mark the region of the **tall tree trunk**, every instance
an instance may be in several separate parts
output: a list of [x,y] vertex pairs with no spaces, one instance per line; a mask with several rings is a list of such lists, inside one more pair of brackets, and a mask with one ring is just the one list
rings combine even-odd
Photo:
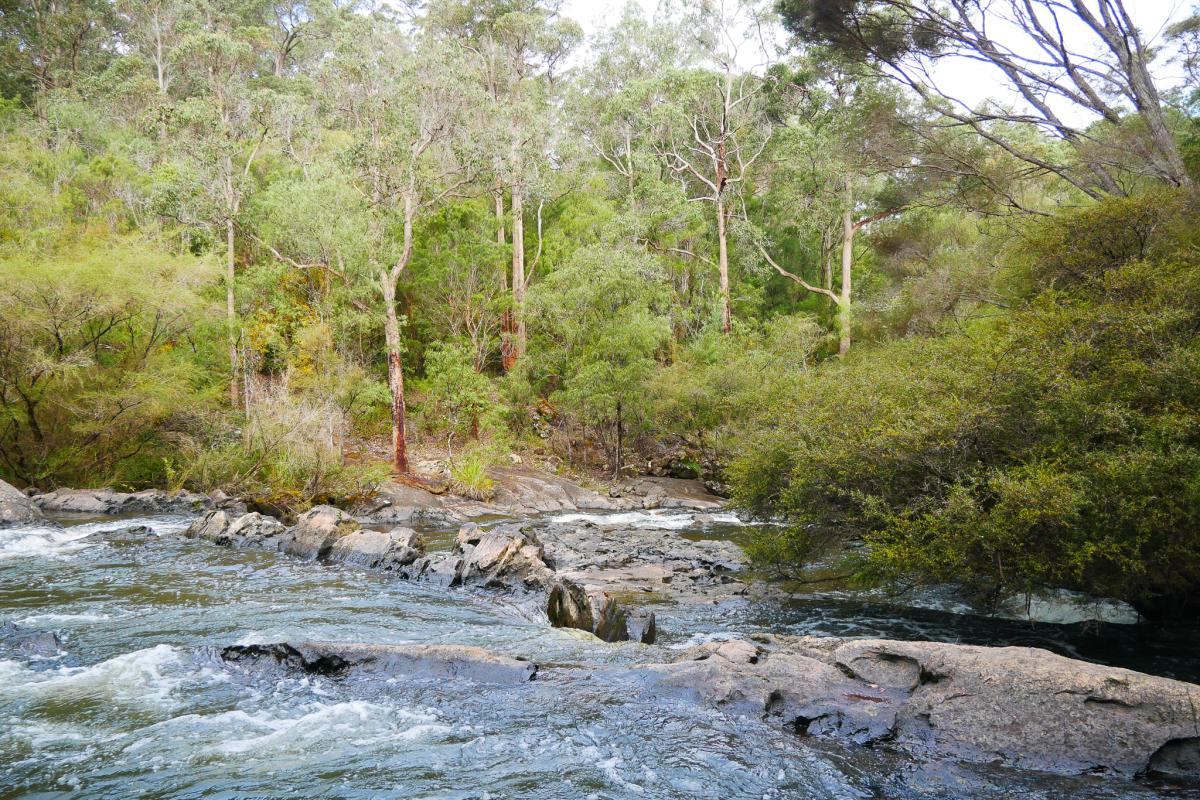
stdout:
[[226,219],[226,299],[227,333],[231,371],[229,392],[231,407],[236,409],[239,404],[239,387],[238,383],[239,363],[237,343],[236,316],[236,304],[234,288],[235,273],[234,222],[231,215]]
[[524,307],[526,286],[523,229],[523,197],[521,188],[513,186],[512,193],[512,291],[513,307],[512,311],[513,345],[512,356],[514,363],[524,355],[526,346],[526,323],[524,317]]
[[841,285],[838,305],[839,309],[839,355],[846,356],[851,346],[852,309],[851,311],[853,250],[855,230],[853,214],[854,210],[854,197],[851,177],[847,176],[845,180],[846,192],[846,206],[843,216],[843,235],[841,265]]
[[[502,367],[506,373],[512,368],[515,363],[512,338],[513,334],[513,318],[511,309],[506,309],[503,313],[501,319],[501,359]],[[494,193],[496,224],[496,242],[502,247],[507,244],[505,226],[505,214],[503,193],[498,191]],[[501,291],[501,296],[507,295],[509,290],[508,273],[508,265],[502,263],[499,273],[499,284]]]
[[385,306],[385,338],[388,357],[388,377],[392,403],[391,407],[393,451],[394,455],[393,466],[397,473],[404,474],[409,471],[406,441],[406,404],[404,392],[400,331],[396,307],[396,284],[387,273],[380,273],[380,280]]
[[388,378],[392,404],[393,469],[400,474],[407,474],[409,470],[406,437],[406,404],[403,375],[402,349],[398,317],[396,311],[396,297],[399,278],[411,260],[413,245],[413,225],[416,213],[413,187],[410,183],[409,192],[404,198],[404,208],[403,245],[400,257],[390,270],[381,270],[379,279],[385,307],[385,340],[388,357]]
[[719,285],[722,305],[721,320],[722,332],[726,334],[731,333],[731,322],[732,316],[728,266],[728,254],[726,216],[726,212],[722,197],[718,193],[716,203],[718,235],[718,253]]

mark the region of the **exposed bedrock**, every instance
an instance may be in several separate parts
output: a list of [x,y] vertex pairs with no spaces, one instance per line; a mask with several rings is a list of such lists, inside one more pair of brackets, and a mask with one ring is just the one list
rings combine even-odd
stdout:
[[31,502],[45,513],[88,514],[104,515],[142,513],[151,514],[178,513],[195,513],[221,506],[244,511],[242,505],[222,495],[209,496],[185,491],[171,492],[160,490],[148,490],[131,493],[117,492],[110,489],[58,489],[48,493],[35,495]]
[[534,679],[538,668],[534,662],[495,653],[479,647],[455,645],[387,645],[343,643],[300,642],[227,646],[219,652],[222,661],[259,671],[283,671],[337,677],[375,676],[389,678],[448,680],[464,679],[479,683],[510,685],[525,683]]
[[652,642],[657,634],[653,612],[626,610],[614,597],[597,588],[585,588],[570,581],[558,581],[546,557],[545,550],[531,527],[508,523],[485,531],[472,522],[461,526],[450,552],[426,554],[424,540],[410,528],[398,527],[386,532],[363,529],[352,517],[333,507],[319,506],[304,513],[290,529],[275,519],[254,513],[238,516],[216,509],[197,519],[183,534],[188,537],[204,539],[223,546],[268,548],[306,559],[340,563],[381,571],[406,579],[425,580],[452,587],[480,588],[537,595],[549,592],[548,617],[552,624],[589,631],[606,641]]
[[776,719],[802,735],[829,736],[865,744],[886,742],[907,749],[938,752],[973,761],[998,761],[1012,766],[1064,773],[1106,771],[1131,776],[1154,772],[1200,780],[1200,686],[1070,659],[1040,649],[1013,647],[995,648],[926,642],[766,636],[745,640],[709,643],[687,651],[672,663],[640,667],[648,691],[687,698],[735,712]]

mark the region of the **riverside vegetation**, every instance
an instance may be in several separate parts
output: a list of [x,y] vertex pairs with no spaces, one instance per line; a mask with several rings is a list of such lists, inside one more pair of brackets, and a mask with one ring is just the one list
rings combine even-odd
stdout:
[[[1200,244],[1194,179],[1200,163],[1196,17],[1176,24],[1163,48],[1144,40],[1121,3],[1004,2],[984,13],[972,2],[786,0],[773,4],[689,2],[651,21],[631,5],[590,41],[554,0],[435,0],[415,6],[338,0],[38,0],[0,6],[0,477],[19,486],[216,489],[294,513],[324,502],[347,503],[414,469],[417,457],[448,460],[453,490],[484,500],[492,490],[489,469],[516,457],[555,462],[606,477],[652,469],[726,485],[738,507],[788,523],[760,536],[752,554],[774,568],[793,572],[815,558],[843,558],[860,579],[897,584],[960,582],[984,600],[1049,587],[1126,600],[1148,617],[1195,617],[1200,590]],[[1025,101],[968,105],[942,93],[921,68],[956,55],[990,65]],[[980,13],[1010,16],[1012,42],[994,42],[982,32]],[[1156,80],[1171,58],[1183,84]],[[1060,22],[1078,42],[1051,35]]]

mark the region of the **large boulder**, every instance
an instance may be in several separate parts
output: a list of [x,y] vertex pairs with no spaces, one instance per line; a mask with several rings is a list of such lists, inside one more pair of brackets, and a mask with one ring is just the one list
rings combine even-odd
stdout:
[[558,579],[551,588],[547,600],[547,617],[553,627],[564,627],[587,631],[607,642],[627,641],[631,640],[649,644],[655,640],[657,632],[653,612],[645,611],[627,612],[613,596],[596,587],[584,586],[568,579]]
[[296,525],[285,531],[280,540],[280,550],[288,554],[311,560],[325,558],[339,539],[352,533],[359,531],[361,527],[355,519],[344,512],[332,506],[323,505],[313,507],[300,516]]
[[21,525],[29,525],[43,522],[44,518],[42,513],[24,493],[4,481],[0,481],[0,528]]
[[552,524],[539,531],[547,563],[553,564],[558,576],[583,585],[594,586],[616,595],[644,594],[648,599],[667,598],[674,600],[713,600],[744,593],[747,586],[738,578],[746,565],[745,555],[735,543],[724,540],[694,540],[675,531],[628,525],[599,525],[587,520],[570,519]]
[[189,538],[200,538],[225,546],[248,547],[276,547],[286,529],[284,525],[276,519],[255,512],[237,515],[225,510],[220,509],[209,512],[196,520],[182,533]]
[[393,572],[402,572],[425,554],[424,540],[412,528],[397,527],[388,532],[361,530],[348,534],[336,540],[329,552],[328,560],[367,568]]
[[1110,772],[1131,776],[1154,771],[1200,779],[1200,686],[1070,659],[1040,649],[1013,647],[994,648],[938,643],[803,637],[756,637],[750,641],[714,642],[687,651],[676,662],[642,667],[649,691],[685,697],[736,712],[775,718],[799,734],[828,736],[953,755],[959,758],[1062,773]]
[[512,685],[525,683],[534,679],[538,668],[533,662],[494,653],[483,648],[454,645],[377,645],[367,644],[302,642],[228,646],[220,651],[220,657],[224,662],[262,669],[274,669],[335,677],[362,676],[438,680],[468,680],[480,683]]
[[500,525],[489,531],[483,531],[476,524],[470,523],[461,528],[456,539],[455,552],[458,560],[451,585],[514,589],[542,589],[548,585],[554,574],[545,561],[542,545],[530,528],[515,524]]

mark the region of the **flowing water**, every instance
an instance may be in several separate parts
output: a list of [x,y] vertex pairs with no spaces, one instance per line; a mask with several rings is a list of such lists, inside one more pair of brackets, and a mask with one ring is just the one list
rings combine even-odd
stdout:
[[[620,667],[661,659],[697,641],[762,631],[1006,641],[1018,638],[1100,660],[1142,659],[1166,673],[1195,670],[1195,636],[1188,643],[1191,658],[1170,659],[1171,637],[1159,648],[1088,646],[1090,632],[1062,626],[1032,626],[814,597],[785,604],[740,600],[717,604],[657,607],[662,640],[656,645],[605,644],[579,633],[552,628],[499,597],[407,583],[346,567],[305,563],[265,551],[226,549],[176,536],[188,520],[162,517],[0,531],[0,621],[61,632],[66,642],[59,657],[0,659],[0,798],[849,798],[1200,798],[1200,790],[1098,777],[1062,778],[946,761],[918,762],[889,752],[793,736],[772,723],[732,717],[689,704],[641,697]],[[543,667],[534,683],[513,687],[320,678],[259,678],[220,666],[211,649],[229,644],[302,640],[470,644],[531,658]],[[678,514],[640,522],[682,530]]]

